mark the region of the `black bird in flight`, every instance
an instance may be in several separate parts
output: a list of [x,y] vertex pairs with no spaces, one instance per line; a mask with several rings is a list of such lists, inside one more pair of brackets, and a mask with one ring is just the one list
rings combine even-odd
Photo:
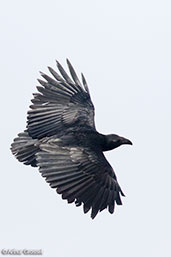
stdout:
[[110,213],[114,213],[115,203],[119,205],[122,204],[120,195],[124,195],[117,181],[117,178],[111,166],[106,159],[103,152],[116,148],[123,144],[128,144],[132,145],[131,141],[125,138],[114,134],[104,135],[97,132],[94,121],[94,108],[85,78],[82,73],[82,83],[78,78],[69,60],[66,60],[71,76],[70,78],[58,61],[57,66],[61,75],[50,67],[48,68],[53,78],[41,72],[41,75],[45,80],[38,79],[40,86],[37,85],[38,93],[33,94],[32,104],[28,112],[26,129],[23,133],[19,133],[11,145],[11,151],[20,162],[34,167],[38,167],[40,172],[52,188],[56,189],[57,193],[61,194],[63,199],[67,199],[68,203],[75,202],[76,206],[83,204],[84,213],[87,213],[91,208],[91,217],[94,219],[98,212],[107,208]]

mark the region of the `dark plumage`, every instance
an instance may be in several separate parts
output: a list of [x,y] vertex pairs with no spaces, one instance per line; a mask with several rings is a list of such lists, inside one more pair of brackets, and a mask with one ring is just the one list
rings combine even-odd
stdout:
[[40,172],[52,188],[56,189],[57,193],[61,194],[63,199],[67,199],[69,203],[75,202],[76,206],[83,204],[84,213],[88,212],[91,208],[91,217],[94,218],[98,213],[107,207],[110,214],[114,212],[115,204],[122,205],[120,195],[124,195],[119,185],[115,174],[112,168],[104,156],[103,151],[111,150],[123,144],[133,144],[128,139],[115,135],[103,135],[97,132],[94,123],[94,108],[86,81],[82,74],[82,83],[81,83],[69,61],[67,61],[72,80],[67,74],[61,65],[57,61],[57,66],[61,74],[61,76],[49,66],[49,70],[53,77],[52,78],[42,72],[41,75],[45,80],[38,80],[41,85],[37,87],[38,93],[33,94],[32,104],[28,113],[26,130],[22,133],[18,134],[11,146],[12,152],[19,161],[34,167],[38,167]]

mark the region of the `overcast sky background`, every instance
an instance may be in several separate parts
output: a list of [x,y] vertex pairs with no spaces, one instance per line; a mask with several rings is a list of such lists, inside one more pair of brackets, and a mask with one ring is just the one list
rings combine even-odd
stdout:
[[[122,1],[78,1],[54,0],[42,1],[10,1],[1,1],[0,11],[1,15],[0,21],[1,31],[0,47],[1,79],[1,98],[0,102],[1,118],[1,164],[0,197],[1,212],[0,225],[0,249],[42,249],[45,257],[57,256],[64,257],[109,256],[126,257],[171,257],[171,199],[171,159],[170,155],[171,139],[171,2],[166,0]],[[47,72],[47,66],[55,67],[55,58],[66,68],[65,58],[69,58],[78,73],[83,72],[88,82],[92,97],[96,110],[96,125],[99,132],[104,133],[115,133],[128,138],[134,143],[133,147],[129,146],[123,146],[106,154],[116,173],[120,184],[126,196],[123,200],[123,206],[116,206],[115,215],[110,215],[106,210],[99,214],[94,221],[90,219],[90,214],[84,215],[81,207],[77,208],[73,205],[69,205],[53,190],[47,184],[36,169],[19,163],[11,154],[9,148],[14,137],[25,129],[27,112],[33,92],[36,92],[37,79],[40,71]]]

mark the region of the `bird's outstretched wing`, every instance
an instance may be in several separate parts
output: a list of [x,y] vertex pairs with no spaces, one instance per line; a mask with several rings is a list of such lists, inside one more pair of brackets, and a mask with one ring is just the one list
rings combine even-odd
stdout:
[[32,102],[33,104],[29,107],[32,109],[28,111],[27,123],[27,127],[29,135],[33,138],[42,138],[46,136],[51,136],[65,129],[75,126],[76,129],[80,129],[80,126],[89,127],[92,129],[95,129],[94,118],[94,107],[92,102],[90,96],[87,83],[82,73],[82,84],[79,80],[72,66],[68,60],[67,61],[68,66],[72,79],[68,75],[60,64],[57,61],[57,66],[62,76],[61,76],[55,71],[52,68],[48,67],[51,74],[53,75],[54,79],[43,73],[40,75],[47,81],[38,80],[41,86],[36,87],[40,93],[35,93]]
[[89,148],[85,148],[77,146],[61,146],[63,145],[60,139],[52,139],[48,142],[40,145],[41,150],[37,155],[37,161],[39,168],[39,170],[42,175],[50,185],[51,187],[56,189],[57,193],[62,194],[62,199],[67,199],[69,203],[75,202],[77,207],[83,203],[84,213],[88,212],[91,208],[91,217],[94,218],[98,212],[106,208],[112,213],[114,212],[115,202],[119,205],[122,205],[120,194],[124,196],[118,183],[114,171],[106,159],[102,152],[97,152]]

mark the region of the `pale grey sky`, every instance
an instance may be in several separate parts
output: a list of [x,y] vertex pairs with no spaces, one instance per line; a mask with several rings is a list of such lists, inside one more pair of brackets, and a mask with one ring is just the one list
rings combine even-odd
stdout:
[[[1,67],[1,169],[0,192],[1,215],[0,224],[0,249],[42,249],[45,257],[57,256],[64,257],[110,256],[125,257],[171,257],[171,226],[170,222],[171,212],[170,202],[171,190],[171,160],[170,156],[171,130],[171,22],[171,1],[146,0],[142,1],[108,1],[75,1],[58,0],[38,1],[7,1],[0,3],[1,49],[0,59]],[[78,74],[82,71],[87,79],[92,97],[96,110],[96,125],[99,132],[106,133],[115,133],[128,138],[134,143],[133,147],[125,146],[106,154],[116,173],[120,184],[127,197],[123,199],[123,206],[117,206],[115,214],[111,215],[105,211],[98,215],[96,219],[92,221],[89,214],[84,216],[81,208],[76,208],[73,204],[69,205],[49,187],[39,173],[37,169],[25,166],[17,161],[8,150],[15,135],[24,130],[26,122],[26,115],[32,94],[36,90],[38,71],[47,72],[47,66],[55,67],[56,58],[66,67],[65,61],[66,57],[70,59]]]

